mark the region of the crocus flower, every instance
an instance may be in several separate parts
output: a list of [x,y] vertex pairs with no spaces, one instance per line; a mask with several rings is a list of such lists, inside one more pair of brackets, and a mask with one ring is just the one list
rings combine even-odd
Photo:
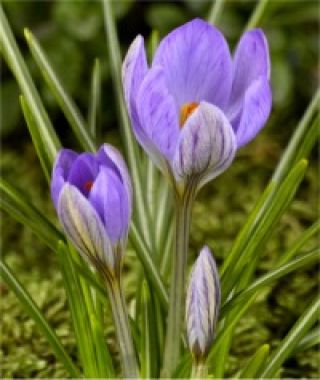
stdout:
[[218,274],[215,262],[209,248],[205,245],[202,249],[197,259],[191,272],[186,302],[186,317],[188,344],[191,351],[196,361],[200,361],[205,358],[209,350],[215,335],[215,327],[218,315],[220,304],[220,286]]
[[161,42],[149,67],[147,63],[143,38],[139,35],[130,47],[123,64],[123,83],[126,102],[136,138],[157,166],[165,173],[169,173],[176,183],[187,183],[192,178],[198,181],[199,187],[227,169],[233,160],[236,150],[253,139],[266,122],[271,108],[271,92],[269,83],[270,69],[268,46],[264,33],[259,29],[250,30],[243,35],[232,58],[227,44],[221,32],[210,24],[199,19],[195,19],[170,32]]
[[96,154],[90,153],[83,153],[79,154],[67,149],[62,149],[57,156],[53,169],[51,184],[51,195],[61,223],[68,236],[80,253],[93,264],[99,267],[104,266],[113,271],[119,263],[128,232],[132,206],[132,196],[131,183],[127,168],[119,152],[112,146],[104,144]]

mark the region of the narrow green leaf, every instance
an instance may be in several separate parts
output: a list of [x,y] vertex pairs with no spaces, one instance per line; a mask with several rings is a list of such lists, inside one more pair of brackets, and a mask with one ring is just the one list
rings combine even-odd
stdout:
[[320,257],[320,248],[317,248],[306,254],[294,260],[267,273],[256,280],[249,286],[241,292],[236,294],[229,300],[224,304],[222,308],[220,313],[220,317],[223,318],[227,314],[237,305],[247,300],[251,295],[256,294],[263,288],[271,284],[275,281],[294,271],[305,267],[318,261]]
[[282,184],[278,185],[268,198],[269,202],[264,203],[264,205],[257,216],[255,222],[252,224],[249,218],[249,226],[250,234],[246,233],[241,239],[240,243],[236,241],[235,245],[236,253],[233,248],[231,253],[236,259],[231,268],[222,276],[222,286],[224,298],[228,295],[245,267],[248,278],[253,272],[258,261],[259,257],[266,242],[273,231],[278,221],[291,202],[299,185],[303,179],[307,166],[307,160],[301,160],[291,171]]
[[50,326],[41,312],[29,294],[4,262],[0,260],[0,272],[3,279],[6,283],[16,295],[19,300],[31,318],[33,319],[48,341],[56,356],[61,362],[69,373],[72,378],[77,378],[81,377],[80,373],[78,369],[73,362],[63,347],[59,339],[54,331]]
[[68,121],[83,149],[91,151],[95,151],[96,147],[89,133],[88,128],[80,112],[71,98],[67,93],[48,60],[38,41],[28,29],[25,29],[24,33],[31,53],[41,72],[47,84],[65,115]]
[[[320,89],[318,89],[298,125],[275,171],[272,178],[276,182],[280,182],[287,174],[294,164],[303,158],[307,158],[311,150],[318,140],[317,137],[319,134],[319,124],[316,123],[317,119],[310,128],[310,125],[313,118],[319,107],[320,95]],[[305,137],[309,135],[309,139]]]
[[48,182],[50,181],[50,175],[52,164],[52,157],[48,157],[44,143],[39,133],[39,126],[36,125],[36,122],[28,105],[23,95],[20,95],[20,102],[24,117],[31,136],[34,147],[39,158],[42,169]]
[[142,313],[141,334],[141,361],[141,377],[148,379],[157,377],[156,371],[158,366],[157,359],[158,359],[156,343],[154,334],[157,332],[154,329],[155,315],[153,315],[152,310],[152,303],[149,289],[147,283],[144,281],[142,285],[141,300]]
[[320,326],[318,326],[315,328],[306,335],[305,336],[298,344],[294,350],[292,354],[296,354],[304,351],[320,344]]
[[55,250],[56,246],[58,240],[64,240],[64,237],[61,233],[47,218],[42,212],[32,205],[31,201],[22,192],[11,185],[2,178],[0,180],[0,204],[1,208],[21,223],[27,226],[52,249]]
[[301,250],[309,239],[320,232],[320,220],[319,220],[314,223],[314,224],[304,231],[301,235],[294,243],[290,249],[282,255],[281,255],[279,260],[277,264],[278,267],[286,263]]
[[268,5],[270,1],[268,0],[258,0],[258,2],[250,17],[250,18],[246,26],[245,30],[248,30],[257,27],[259,24],[260,26],[261,21],[265,15],[266,10]]
[[226,0],[216,0],[212,2],[212,5],[207,18],[208,22],[214,25],[217,25],[218,20],[223,10],[224,5]]
[[129,237],[130,240],[135,249],[138,256],[145,270],[146,275],[151,283],[153,284],[155,290],[159,296],[161,302],[165,309],[168,307],[168,295],[164,284],[160,274],[153,261],[152,256],[149,252],[147,247],[144,242],[141,238],[134,223],[131,223],[131,227]]
[[96,58],[93,68],[91,78],[91,87],[89,103],[88,122],[90,132],[92,137],[98,142],[101,136],[100,130],[101,126],[101,69],[100,60]]
[[319,317],[320,299],[319,295],[310,305],[307,309],[301,316],[292,328],[287,335],[281,342],[277,349],[272,353],[268,361],[261,372],[258,377],[263,379],[268,378],[273,378],[282,365],[294,350],[304,336],[317,320]]
[[248,362],[239,375],[238,378],[252,379],[256,378],[256,375],[262,366],[265,362],[268,356],[270,351],[270,347],[269,344],[263,344]]
[[48,156],[52,161],[61,145],[42,102],[25,63],[19,50],[13,34],[2,7],[0,3],[0,41],[1,51],[8,65],[11,69],[27,102],[36,124],[39,128],[39,134],[43,141],[43,145],[45,148]]

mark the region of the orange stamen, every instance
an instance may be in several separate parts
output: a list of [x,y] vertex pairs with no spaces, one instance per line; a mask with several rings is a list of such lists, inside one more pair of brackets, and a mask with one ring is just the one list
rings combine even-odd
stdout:
[[90,191],[93,185],[93,181],[86,181],[84,184],[84,188],[88,191]]
[[199,103],[195,102],[189,102],[191,103],[187,103],[183,104],[180,110],[180,127],[181,129],[188,118],[196,109],[199,105]]

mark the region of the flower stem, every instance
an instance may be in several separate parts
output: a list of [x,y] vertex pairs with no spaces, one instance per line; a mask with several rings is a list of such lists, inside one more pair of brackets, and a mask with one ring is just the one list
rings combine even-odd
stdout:
[[208,371],[207,365],[202,362],[193,362],[192,369],[191,379],[204,379],[207,377]]
[[133,344],[129,326],[129,321],[122,288],[119,278],[113,281],[107,281],[107,289],[112,312],[117,340],[119,345],[120,359],[123,370],[123,374],[125,378],[139,378],[139,374],[134,347]]
[[168,321],[168,328],[166,338],[164,358],[163,373],[163,377],[170,377],[178,362],[180,353],[182,324],[184,320],[185,290],[185,280],[187,265],[187,260],[189,240],[190,218],[194,195],[194,191],[191,187],[182,197],[176,196],[176,231],[175,252],[173,258],[169,304]]

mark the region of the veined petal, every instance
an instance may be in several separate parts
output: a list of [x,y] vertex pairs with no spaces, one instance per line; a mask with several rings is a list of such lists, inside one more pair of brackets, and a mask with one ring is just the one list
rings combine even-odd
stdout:
[[111,271],[114,267],[114,259],[111,244],[106,232],[103,224],[99,216],[89,202],[75,186],[66,183],[61,190],[58,202],[58,208],[57,208],[59,219],[65,231],[70,239],[82,255],[93,264],[100,262],[104,263]]
[[254,81],[248,89],[245,94],[243,108],[239,116],[238,123],[234,123],[234,127],[236,135],[238,148],[246,144],[254,138],[267,121],[271,110],[272,100],[271,88],[267,79],[262,77]]
[[100,216],[104,224],[107,235],[113,244],[126,239],[128,231],[130,218],[130,204],[127,191],[124,185],[119,177],[111,168],[101,167],[98,175],[90,192],[89,199],[90,202]]
[[196,110],[189,117],[182,130],[175,154],[173,165],[173,171],[178,182],[196,175],[200,180],[199,187],[210,180],[216,177],[230,166],[236,151],[236,139],[232,127],[223,112],[218,108],[208,103],[202,102]]
[[167,81],[169,91],[174,97],[179,109],[184,103],[206,101],[216,105],[223,109],[227,104],[230,94],[232,79],[232,62],[228,46],[221,32],[210,24],[200,19],[194,19],[171,32],[162,40],[157,50],[153,61],[153,65],[161,65],[164,69]]
[[186,318],[188,342],[190,350],[196,358],[201,358],[205,357],[211,346],[215,333],[215,328],[219,311],[221,294],[220,293],[220,286],[218,273],[214,259],[208,247],[205,246],[201,251],[195,263],[190,276],[189,286],[187,291],[186,306]]
[[148,137],[159,152],[169,161],[172,159],[175,149],[179,133],[179,122],[177,109],[173,97],[168,91],[164,72],[162,68],[158,66],[151,68],[143,81],[138,94],[137,105],[139,119]]
[[233,67],[233,77],[232,90],[227,113],[229,120],[233,121],[238,115],[242,107],[245,93],[254,81],[261,77],[265,77],[268,81],[270,77],[270,62],[268,45],[266,37],[261,29],[254,29],[245,33],[240,40],[235,53]]
[[103,144],[97,153],[97,157],[98,161],[104,165],[104,166],[112,168],[116,172],[123,183],[127,193],[129,201],[129,215],[131,218],[132,208],[132,185],[130,176],[128,171],[127,166],[119,151],[110,144]]
[[72,165],[78,156],[79,155],[71,150],[67,149],[61,149],[56,157],[52,172],[51,181],[51,197],[56,208],[57,208],[58,200],[61,189],[64,184]]

